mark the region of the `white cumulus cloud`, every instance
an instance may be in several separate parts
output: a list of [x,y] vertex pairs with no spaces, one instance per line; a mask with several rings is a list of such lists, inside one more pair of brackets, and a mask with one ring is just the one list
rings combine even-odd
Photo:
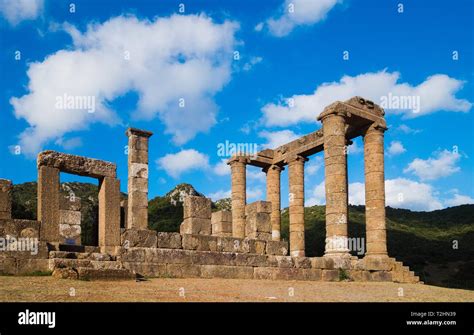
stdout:
[[[234,36],[239,24],[229,21],[215,23],[210,17],[202,15],[174,15],[151,20],[141,20],[133,16],[119,16],[99,24],[90,24],[84,33],[72,26],[65,24],[65,29],[72,38],[72,46],[49,55],[42,61],[30,63],[27,73],[29,80],[27,94],[21,97],[14,97],[10,100],[17,118],[25,119],[30,126],[20,134],[20,143],[25,153],[36,153],[45,143],[60,137],[69,132],[86,129],[92,122],[100,122],[112,125],[120,123],[120,118],[109,106],[111,102],[129,92],[136,92],[138,96],[137,106],[131,118],[150,120],[157,116],[166,125],[166,133],[171,134],[174,142],[180,145],[193,138],[197,133],[209,130],[216,122],[217,107],[212,98],[231,78],[233,52],[236,41]],[[89,113],[77,104],[57,107],[57,98],[66,95],[74,97],[93,97],[95,102],[94,113]]]
[[337,100],[343,101],[357,95],[372,100],[376,103],[380,104],[383,98],[390,94],[396,97],[419,97],[420,102],[419,111],[404,109],[387,109],[388,113],[401,114],[406,117],[416,117],[442,110],[454,112],[467,112],[472,108],[472,103],[464,99],[458,99],[455,95],[463,86],[464,82],[443,74],[432,75],[416,86],[403,82],[399,83],[400,73],[383,70],[378,72],[366,73],[355,76],[343,76],[339,82],[329,82],[319,85],[312,94],[294,95],[290,97],[280,99],[277,103],[269,103],[262,107],[263,123],[269,126],[285,126],[292,125],[302,122],[314,122],[315,118],[322,112],[325,107]]
[[10,25],[14,26],[23,21],[36,19],[42,12],[44,7],[44,0],[0,0],[0,15],[4,17],[8,21]]
[[156,160],[157,166],[161,169],[165,170],[168,175],[174,178],[178,178],[182,174],[186,172],[200,170],[207,170],[210,168],[209,163],[209,158],[208,156],[193,149],[185,149],[187,150],[182,150],[174,154],[168,154]]
[[445,201],[445,204],[448,206],[457,206],[467,204],[474,204],[474,198],[470,197],[470,196],[458,194],[454,194],[453,196]]
[[400,141],[391,141],[391,142],[388,148],[388,154],[392,156],[398,155],[404,153],[406,150],[403,145]]
[[422,180],[433,180],[451,175],[457,172],[461,169],[456,165],[460,158],[461,157],[459,153],[455,151],[450,151],[446,150],[436,152],[433,157],[424,160],[424,159],[417,158],[412,161],[408,165],[404,170],[405,173],[411,173],[417,176]]
[[258,24],[255,28],[256,31],[261,31],[265,26],[273,36],[280,37],[286,36],[292,32],[297,26],[308,26],[313,25],[323,20],[331,9],[337,4],[342,2],[342,0],[285,0],[280,9],[280,12],[278,16],[269,18],[264,22]]

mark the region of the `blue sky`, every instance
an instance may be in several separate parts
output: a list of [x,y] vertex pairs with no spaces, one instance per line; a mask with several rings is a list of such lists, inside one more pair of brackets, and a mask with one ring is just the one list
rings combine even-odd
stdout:
[[[230,183],[229,170],[218,155],[218,145],[225,142],[258,144],[261,148],[281,144],[322,127],[316,118],[326,104],[358,95],[380,102],[389,95],[419,99],[419,110],[387,106],[386,117],[389,128],[385,136],[387,205],[418,210],[430,210],[474,202],[473,127],[473,3],[467,0],[439,1],[324,0],[226,1],[117,0],[97,1],[76,0],[73,13],[69,1],[39,0],[10,1],[0,0],[0,121],[2,126],[0,177],[19,183],[36,180],[35,156],[39,150],[50,149],[117,162],[122,191],[126,192],[127,166],[125,129],[130,125],[155,132],[150,141],[149,197],[162,195],[181,182],[191,183],[200,191],[215,199],[229,195]],[[306,169],[306,200],[308,205],[324,203],[324,170],[321,154],[311,156]],[[356,140],[349,152],[350,202],[363,204],[363,159],[361,140]],[[96,105],[93,114],[80,108],[60,109],[51,102],[65,95],[94,96]],[[248,202],[265,198],[265,176],[258,168],[248,168]],[[286,170],[282,175],[283,206],[287,205],[288,180]],[[91,179],[61,174],[61,181],[95,181]],[[186,6],[180,13],[180,2]]]

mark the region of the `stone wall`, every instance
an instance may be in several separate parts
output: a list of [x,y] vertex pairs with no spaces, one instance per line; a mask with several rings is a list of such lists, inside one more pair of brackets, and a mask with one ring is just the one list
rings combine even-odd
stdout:
[[78,197],[74,197],[64,196],[60,198],[59,225],[60,243],[66,244],[79,245],[81,244],[81,199]]

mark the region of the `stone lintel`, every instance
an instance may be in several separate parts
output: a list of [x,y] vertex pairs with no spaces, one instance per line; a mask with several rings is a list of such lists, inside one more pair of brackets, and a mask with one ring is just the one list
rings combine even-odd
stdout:
[[98,178],[110,177],[115,178],[116,176],[116,164],[101,160],[80,156],[57,152],[56,151],[46,150],[38,154],[37,161],[37,167],[45,166],[59,169],[60,171],[77,175]]

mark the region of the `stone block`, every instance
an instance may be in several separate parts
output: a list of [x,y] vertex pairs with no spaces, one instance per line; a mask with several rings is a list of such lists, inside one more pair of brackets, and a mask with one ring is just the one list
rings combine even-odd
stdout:
[[370,273],[371,282],[372,281],[392,281],[392,273],[388,271],[374,271]]
[[234,253],[222,252],[212,252],[200,251],[196,251],[191,253],[192,264],[205,265],[224,265],[231,266],[236,265],[236,255],[238,255]]
[[252,233],[260,232],[263,233],[267,233],[271,234],[271,221],[270,214],[266,213],[253,213],[251,214],[246,216],[246,220],[245,231],[247,236]]
[[184,205],[183,217],[185,221],[188,218],[211,219],[211,200],[207,198],[203,197],[195,196],[185,196],[183,207]]
[[251,254],[236,254],[235,257],[235,265],[240,266],[264,267],[269,265],[267,263],[267,258],[265,255]]
[[249,241],[248,239],[244,239],[231,237],[218,237],[217,240],[217,251],[222,252],[246,253],[250,253],[250,246]]
[[329,270],[326,269],[322,270],[322,275],[321,277],[322,281],[339,281],[339,270]]
[[189,250],[208,251],[217,251],[217,237],[213,236],[184,234],[182,236],[182,245],[183,249]]
[[284,256],[288,254],[288,242],[284,241],[272,241],[268,240],[267,242],[266,240],[266,254],[273,255],[279,255]]
[[271,233],[257,232],[248,233],[246,237],[249,239],[261,240],[266,241],[270,241],[272,240],[272,236]]
[[322,257],[312,257],[311,260],[312,268],[321,269],[334,269],[334,262],[332,258]]
[[37,200],[38,198],[38,220],[41,221],[41,229],[40,236],[41,240],[53,243],[59,242],[59,169],[46,166],[39,166],[38,171]]
[[118,280],[131,279],[135,279],[135,275],[130,271],[126,269],[105,269],[83,268],[82,267],[77,269],[78,274],[78,278],[82,280]]
[[96,178],[101,178],[105,177],[116,178],[116,164],[91,158],[56,152],[55,151],[47,150],[38,154],[37,163],[38,168],[45,166],[47,167],[59,169],[63,172]]
[[228,210],[222,210],[220,211],[212,212],[211,219],[211,223],[214,224],[222,222],[232,222],[232,212]]
[[145,262],[145,255],[147,250],[148,252],[148,249],[144,248],[123,248],[123,246],[120,250],[118,256],[117,254],[117,259],[124,262]]
[[64,244],[69,244],[80,245],[81,243],[81,226],[79,225],[67,224],[60,224],[59,226],[60,238],[60,242]]
[[78,279],[78,273],[76,269],[70,268],[56,268],[52,273],[52,277],[59,279],[71,279],[75,280]]
[[256,201],[245,206],[245,215],[247,216],[252,215],[258,213],[265,213],[270,214],[272,209],[271,204],[271,202],[265,201]]
[[296,268],[311,268],[311,259],[307,257],[292,257]]
[[262,240],[250,239],[246,239],[247,242],[248,240],[249,248],[249,253],[257,254],[261,254],[261,255],[265,254],[266,246],[267,241]]
[[158,238],[156,232],[152,230],[127,229],[126,229],[121,235],[121,246],[130,248],[137,247],[157,247],[157,242]]
[[193,255],[196,251],[185,250],[179,249],[165,249],[147,248],[143,248],[145,255],[145,261],[150,263],[171,264],[192,264]]
[[186,218],[184,220],[180,226],[180,233],[182,234],[207,235],[211,235],[211,220],[209,219],[197,218]]
[[180,233],[161,232],[157,232],[157,247],[160,248],[177,249],[181,249],[182,247],[182,238]]
[[370,281],[371,279],[371,275],[369,271],[361,270],[349,270],[348,273],[350,278],[354,281],[361,282]]
[[99,246],[120,246],[120,181],[114,178],[106,177],[100,181],[98,198],[99,206],[99,226],[98,230],[99,240]]
[[2,258],[0,256],[0,274],[3,275],[11,275],[16,274],[17,268],[16,269],[16,264],[17,260],[14,258],[6,258],[8,257]]
[[80,211],[66,210],[60,210],[59,213],[60,213],[59,218],[59,223],[61,224],[80,225],[81,223],[81,213]]
[[80,211],[81,209],[81,198],[73,195],[70,195],[66,196],[60,196],[60,210],[76,211]]
[[201,267],[200,265],[188,264],[166,264],[166,272],[167,276],[171,277],[182,278],[200,278],[201,276]]
[[274,258],[277,262],[277,266],[281,268],[291,268],[295,267],[294,258],[289,256],[269,256],[269,258]]
[[394,265],[395,264],[393,260],[386,256],[366,256],[363,260],[364,266],[366,270],[375,271],[389,271],[393,269]]
[[245,266],[233,266],[211,265],[201,265],[201,278],[218,278],[241,279],[253,279],[254,268]]

